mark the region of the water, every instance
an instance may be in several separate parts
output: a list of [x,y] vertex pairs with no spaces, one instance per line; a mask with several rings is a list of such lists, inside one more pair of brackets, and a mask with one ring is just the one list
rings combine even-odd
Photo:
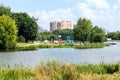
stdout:
[[117,43],[117,45],[115,45],[107,47],[102,48],[86,49],[82,49],[66,48],[61,48],[45,49],[41,49],[33,51],[24,51],[8,52],[0,52],[0,64],[3,66],[8,66],[6,65],[14,66],[14,64],[19,64],[19,65],[21,64],[28,67],[34,67],[34,66],[39,64],[41,61],[46,62],[44,61],[53,60],[51,59],[57,60],[61,62],[64,62],[78,64],[87,64],[85,63],[93,64],[97,64],[102,62],[107,63],[112,63],[119,62],[120,60],[120,43]]

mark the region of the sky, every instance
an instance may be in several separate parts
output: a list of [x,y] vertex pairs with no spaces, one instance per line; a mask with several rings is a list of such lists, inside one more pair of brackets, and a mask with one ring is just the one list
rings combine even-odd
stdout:
[[96,25],[103,28],[104,30],[108,32],[115,31],[120,31],[120,0],[0,0],[0,4],[2,4],[6,6],[10,7],[13,12],[27,12],[31,17],[33,16],[38,19],[37,24],[38,22],[39,26],[47,30],[49,30],[50,22],[57,21],[71,21],[75,24],[76,24],[79,18],[86,18],[91,20],[94,26],[96,26]]

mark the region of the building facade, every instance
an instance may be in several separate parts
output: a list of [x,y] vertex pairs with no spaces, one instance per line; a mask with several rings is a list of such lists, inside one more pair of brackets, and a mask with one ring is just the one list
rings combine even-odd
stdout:
[[56,30],[69,29],[73,29],[73,23],[70,21],[63,21],[59,22],[57,21],[53,21],[55,22],[50,22],[50,31]]

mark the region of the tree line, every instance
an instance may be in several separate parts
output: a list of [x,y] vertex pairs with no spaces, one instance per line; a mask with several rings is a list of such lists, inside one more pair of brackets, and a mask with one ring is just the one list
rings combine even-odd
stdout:
[[95,42],[104,42],[106,38],[105,30],[98,26],[93,26],[91,20],[84,18],[79,18],[77,22],[76,27],[72,30],[68,29],[60,30],[55,30],[51,32],[48,31],[40,33],[38,31],[39,27],[37,23],[37,19],[33,18],[35,17],[31,17],[25,12],[18,12],[20,13],[12,12],[11,9],[12,8],[6,7],[4,5],[0,5],[0,49],[14,49],[16,45],[16,41],[19,42],[26,42],[38,40],[43,41],[47,39],[48,40],[53,40],[51,41],[58,40],[58,35],[61,35],[61,38],[64,40],[66,40],[66,37],[69,36],[70,36],[72,40],[83,42],[83,43],[88,42],[92,43]]
[[92,22],[91,21],[91,20],[83,18],[79,18],[77,22],[76,28],[74,28],[74,40],[78,40],[82,42],[91,42],[89,43],[96,42],[104,42],[106,39],[106,35],[104,29],[102,29],[102,28],[97,26],[93,26]]
[[117,32],[108,32],[107,37],[112,39],[113,40],[120,40],[120,31],[115,31]]

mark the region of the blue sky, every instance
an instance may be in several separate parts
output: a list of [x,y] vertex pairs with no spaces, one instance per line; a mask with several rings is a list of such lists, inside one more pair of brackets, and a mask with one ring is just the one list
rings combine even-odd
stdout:
[[0,0],[0,4],[5,4],[3,5],[8,6],[10,7],[12,11],[17,12],[27,12],[30,16],[34,16],[34,17],[38,18],[38,22],[39,26],[45,28],[43,29],[49,30],[49,22],[54,21],[62,21],[60,20],[69,21],[73,21],[74,25],[75,23],[76,25],[78,18],[82,17],[90,19],[93,23],[94,26],[97,25],[103,28],[107,31],[120,31],[120,0]]

